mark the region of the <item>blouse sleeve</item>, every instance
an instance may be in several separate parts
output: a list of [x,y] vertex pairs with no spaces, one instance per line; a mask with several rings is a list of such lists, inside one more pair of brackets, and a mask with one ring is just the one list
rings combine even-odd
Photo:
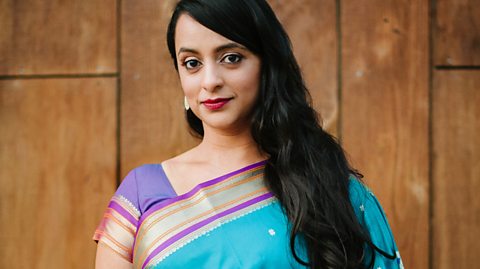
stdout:
[[124,179],[114,195],[111,199],[102,219],[94,234],[93,239],[100,244],[104,244],[126,260],[132,263],[132,256],[134,239],[140,215],[139,207],[138,190],[136,176],[136,170],[132,170]]
[[[386,257],[378,252],[375,252],[374,269],[404,269],[403,264],[386,216],[379,202],[371,191],[356,179],[352,178],[350,181],[350,198],[356,215],[360,223],[369,233],[373,244],[386,253],[395,255],[395,259],[390,259]],[[368,247],[367,250],[367,257],[369,257],[371,253]]]

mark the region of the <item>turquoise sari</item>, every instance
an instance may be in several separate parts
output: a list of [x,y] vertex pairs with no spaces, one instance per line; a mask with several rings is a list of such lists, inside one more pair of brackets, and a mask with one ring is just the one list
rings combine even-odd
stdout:
[[[294,259],[289,246],[289,224],[278,201],[265,185],[264,178],[264,162],[260,162],[200,184],[184,195],[176,195],[163,170],[162,165],[145,165],[135,169],[126,177],[112,199],[103,219],[95,233],[94,238],[100,244],[104,244],[132,263],[134,268],[148,268],[152,269],[167,268],[244,268],[248,269],[261,268],[305,268]],[[381,249],[389,253],[396,253],[398,258],[391,260],[377,253],[374,268],[403,268],[400,257],[384,213],[374,195],[355,179],[351,179],[350,187],[351,201],[360,222],[370,233],[373,242]],[[299,239],[297,253],[302,259],[306,260],[306,253],[304,245]]]

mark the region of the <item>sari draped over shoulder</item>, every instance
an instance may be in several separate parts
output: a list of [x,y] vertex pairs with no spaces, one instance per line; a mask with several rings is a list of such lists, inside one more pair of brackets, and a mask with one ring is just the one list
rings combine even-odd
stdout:
[[[289,242],[289,223],[277,199],[267,188],[264,181],[264,171],[265,161],[248,166],[214,179],[202,183],[183,195],[176,195],[161,165],[145,165],[133,170],[126,177],[111,200],[103,218],[94,235],[94,240],[109,247],[119,255],[132,263],[134,268],[224,268],[228,269],[239,268],[307,268],[295,260],[291,252]],[[362,184],[356,181],[351,185],[352,203],[359,209],[355,211],[362,225],[370,225],[377,236],[372,238],[378,247],[389,252],[398,252],[383,212],[374,198]],[[389,260],[380,255],[376,255],[375,268],[402,268],[400,256],[395,260]],[[306,261],[306,249],[300,236],[296,243],[297,254]],[[372,221],[365,215],[368,207],[368,213],[378,221]]]

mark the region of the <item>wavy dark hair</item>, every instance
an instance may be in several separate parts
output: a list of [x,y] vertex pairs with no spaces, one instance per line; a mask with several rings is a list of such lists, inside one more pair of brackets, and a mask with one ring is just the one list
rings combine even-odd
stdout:
[[[390,258],[395,257],[377,248],[371,241],[368,233],[358,222],[349,198],[349,178],[352,174],[361,177],[349,164],[341,147],[335,138],[322,129],[316,111],[311,107],[310,97],[292,50],[288,36],[269,5],[263,0],[181,0],[176,6],[167,30],[167,39],[168,47],[176,69],[178,70],[175,48],[175,29],[179,16],[186,13],[204,26],[219,34],[244,46],[260,57],[262,66],[259,96],[252,115],[252,135],[261,150],[269,155],[265,170],[267,185],[279,200],[291,224],[290,235],[290,247],[294,257],[298,262],[311,268],[372,268],[376,251]],[[202,137],[204,132],[201,120],[188,109],[187,121],[195,134]],[[296,237],[301,235],[307,245],[308,261],[302,260],[296,252]]]

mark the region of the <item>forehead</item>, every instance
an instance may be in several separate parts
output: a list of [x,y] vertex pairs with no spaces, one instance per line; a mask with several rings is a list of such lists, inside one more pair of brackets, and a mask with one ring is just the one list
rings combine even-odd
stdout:
[[204,26],[187,14],[182,14],[178,19],[175,31],[175,41],[176,51],[178,52],[180,48],[185,47],[197,49],[202,48],[214,48],[222,45],[226,43],[236,43],[229,39],[228,39]]

